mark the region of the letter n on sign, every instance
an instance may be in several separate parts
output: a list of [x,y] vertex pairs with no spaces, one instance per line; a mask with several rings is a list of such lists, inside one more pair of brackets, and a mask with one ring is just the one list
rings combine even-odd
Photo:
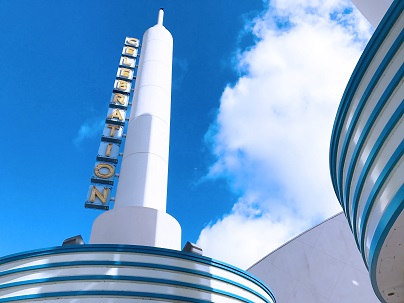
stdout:
[[108,186],[98,185],[90,185],[85,206],[87,208],[93,208],[98,209],[107,210],[109,209],[109,205],[112,187]]

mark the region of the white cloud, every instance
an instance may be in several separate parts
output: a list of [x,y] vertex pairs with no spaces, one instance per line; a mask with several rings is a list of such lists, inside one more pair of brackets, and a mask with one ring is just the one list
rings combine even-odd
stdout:
[[182,84],[185,77],[188,72],[189,68],[189,64],[187,59],[174,57],[173,62],[173,72],[175,72],[175,76],[173,77],[173,81],[172,85],[174,90],[179,90],[182,88]]
[[97,134],[101,136],[102,128],[103,130],[103,125],[105,124],[105,120],[99,119],[94,119],[90,121],[87,121],[81,125],[79,130],[75,138],[73,139],[73,143],[77,146],[79,146],[82,141],[88,138],[91,138],[97,135]]
[[297,234],[341,210],[332,189],[328,166],[328,151],[332,127],[339,102],[354,67],[371,32],[370,27],[348,1],[315,1],[282,0],[271,1],[267,11],[251,23],[250,28],[258,41],[252,48],[237,55],[238,61],[237,69],[242,75],[235,85],[228,85],[223,92],[217,118],[207,135],[212,144],[212,149],[218,160],[211,168],[209,178],[227,178],[234,191],[242,194],[233,209],[220,220],[213,222],[201,232],[198,242],[206,255],[243,267],[251,265],[272,250]]

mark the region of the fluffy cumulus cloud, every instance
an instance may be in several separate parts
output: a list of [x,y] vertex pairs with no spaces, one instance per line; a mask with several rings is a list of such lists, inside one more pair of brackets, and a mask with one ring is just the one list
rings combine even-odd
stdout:
[[338,105],[350,76],[371,33],[370,25],[348,1],[325,0],[319,1],[280,0],[270,2],[265,12],[247,25],[257,42],[250,49],[236,53],[237,70],[241,75],[236,83],[226,87],[222,95],[217,117],[207,135],[217,160],[210,169],[209,178],[226,178],[233,191],[239,194],[239,198],[231,211],[202,230],[197,243],[204,249],[205,255],[246,268],[299,233],[341,210],[332,188],[329,172],[328,153],[331,132]]

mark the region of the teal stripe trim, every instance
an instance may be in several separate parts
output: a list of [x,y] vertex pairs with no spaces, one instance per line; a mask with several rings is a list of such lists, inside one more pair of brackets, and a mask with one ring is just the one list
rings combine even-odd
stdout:
[[0,272],[0,277],[4,277],[10,275],[22,273],[30,274],[30,272],[35,272],[40,271],[45,269],[49,270],[67,267],[74,267],[87,266],[98,267],[102,266],[109,267],[120,267],[143,268],[155,269],[167,271],[178,272],[186,274],[190,274],[201,277],[209,279],[213,279],[219,281],[238,287],[244,290],[254,294],[260,298],[265,301],[266,299],[262,295],[255,291],[241,284],[225,278],[205,272],[197,270],[173,266],[150,263],[138,262],[110,261],[74,261],[70,262],[66,262],[50,263],[33,266],[18,268],[6,271]]
[[25,301],[30,300],[41,299],[60,298],[64,298],[75,297],[76,301],[78,297],[92,297],[96,296],[111,297],[135,298],[148,300],[153,299],[167,300],[170,302],[181,302],[204,303],[212,303],[211,301],[189,298],[181,296],[159,294],[144,292],[113,291],[72,291],[70,292],[59,292],[38,294],[18,296],[17,297],[0,299],[0,303],[7,302]]
[[370,246],[369,255],[369,269],[372,286],[377,296],[381,302],[387,303],[381,294],[377,282],[376,275],[377,263],[380,256],[381,250],[387,236],[397,219],[404,209],[404,185],[402,185],[395,195],[394,197],[387,207],[376,229]]
[[364,209],[360,226],[360,247],[362,254],[362,256],[367,264],[365,256],[365,245],[364,245],[366,228],[370,214],[376,199],[393,169],[397,166],[396,165],[402,157],[404,153],[404,141],[402,141],[385,166],[379,176],[369,196]]
[[[346,206],[346,214],[350,221],[351,216],[350,215],[352,211],[352,227],[353,233],[356,233],[356,217],[357,207],[359,196],[353,196],[352,203],[351,207],[349,207],[349,198],[352,179],[354,170],[356,166],[360,153],[373,126],[384,106],[386,104],[398,85],[401,81],[404,75],[404,65],[402,65],[384,92],[371,114],[364,127],[356,146],[351,159],[350,163],[348,167],[347,179],[345,185],[345,189],[346,197],[344,197],[345,202]],[[366,161],[363,168],[366,172],[365,176],[362,173],[359,177],[366,178],[370,167],[366,167]],[[357,187],[364,179],[358,178],[358,183],[354,186]],[[363,187],[363,182],[362,182],[360,190],[357,194],[360,194]],[[400,108],[404,107],[400,104],[398,112],[400,113]],[[399,115],[397,118],[400,119]],[[370,153],[369,157],[372,155]]]
[[396,126],[400,120],[404,112],[404,106],[402,103],[392,116],[376,141],[367,159],[359,177],[358,180],[353,197],[353,231],[356,242],[360,249],[360,242],[358,237],[359,233],[357,229],[358,203],[366,180],[371,168],[373,165],[381,148],[382,148],[389,135]]
[[404,7],[404,1],[398,0],[394,0],[390,7],[377,28],[364,50],[356,66],[344,92],[340,105],[337,111],[336,117],[333,128],[331,138],[329,159],[330,157],[330,170],[333,187],[342,207],[344,207],[339,193],[339,188],[337,182],[336,165],[336,161],[338,149],[338,142],[342,128],[343,123],[346,117],[346,114],[355,91],[367,69],[370,63],[393,26],[399,18]]
[[146,246],[128,245],[98,244],[89,244],[85,245],[74,245],[35,250],[11,255],[0,258],[0,264],[2,264],[37,257],[60,254],[83,253],[92,253],[96,252],[105,253],[141,253],[168,257],[191,261],[202,264],[219,268],[231,272],[244,278],[255,284],[261,288],[275,301],[272,291],[259,279],[249,273],[231,265],[206,257],[190,253],[161,248],[151,247]]
[[[75,282],[88,282],[97,281],[122,282],[126,281],[142,283],[153,283],[157,284],[170,285],[174,287],[181,287],[191,289],[198,291],[202,291],[207,292],[214,294],[226,296],[235,299],[239,300],[246,303],[254,303],[254,302],[235,294],[221,290],[201,285],[196,284],[165,279],[150,278],[133,276],[119,276],[97,275],[87,275],[85,276],[67,276],[50,278],[38,279],[23,281],[0,285],[0,289],[8,289],[21,286],[41,286],[41,284],[52,283]],[[271,303],[270,301],[258,294],[258,295],[263,301]]]
[[349,213],[349,209],[348,205],[347,196],[343,189],[343,174],[348,148],[360,117],[365,106],[375,87],[378,83],[381,77],[382,76],[400,47],[404,36],[404,29],[394,42],[376,70],[366,88],[358,103],[344,139],[341,151],[339,164],[338,171],[338,185],[340,196],[341,202],[345,205],[345,209],[348,215]]

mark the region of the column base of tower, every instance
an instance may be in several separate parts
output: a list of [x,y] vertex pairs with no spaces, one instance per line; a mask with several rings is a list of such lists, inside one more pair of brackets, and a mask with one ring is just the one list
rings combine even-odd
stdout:
[[164,212],[151,208],[133,206],[128,207],[116,208],[102,214],[94,221],[90,238],[90,244],[122,244],[148,246],[164,248],[176,250],[181,250],[181,227],[175,218]]

